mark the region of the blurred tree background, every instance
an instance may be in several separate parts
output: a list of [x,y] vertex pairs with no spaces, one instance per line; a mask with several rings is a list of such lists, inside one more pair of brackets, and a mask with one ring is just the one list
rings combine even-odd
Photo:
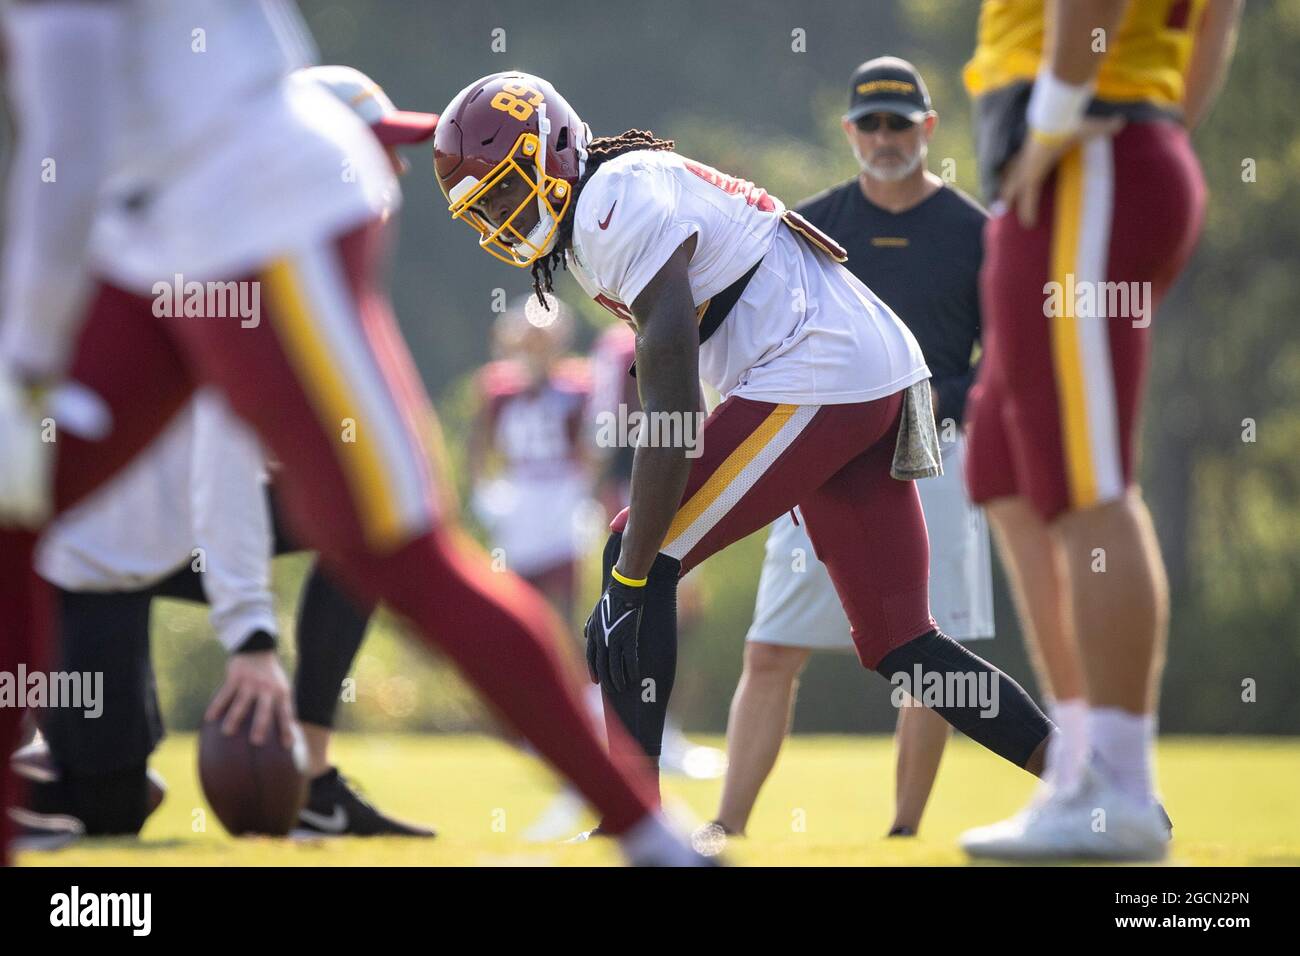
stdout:
[[[1248,6],[1229,83],[1196,140],[1212,196],[1199,252],[1160,315],[1148,406],[1142,474],[1168,561],[1174,611],[1160,724],[1175,732],[1297,733],[1300,718],[1300,336],[1289,330],[1300,313],[1300,200],[1293,171],[1300,165],[1300,126],[1291,97],[1300,86],[1300,0]],[[325,61],[351,64],[371,74],[404,108],[440,110],[463,85],[486,73],[517,67],[546,76],[600,135],[638,126],[675,139],[684,153],[759,183],[791,203],[853,175],[856,168],[838,126],[853,66],[888,52],[912,59],[925,76],[941,120],[930,154],[931,168],[978,195],[961,68],[972,49],[978,6],[975,0],[660,2],[649,4],[534,3],[448,0],[420,5],[378,0],[302,0]],[[466,226],[449,221],[425,151],[412,158],[392,284],[402,326],[455,447],[468,430],[471,401],[466,376],[488,357],[487,331],[496,289],[513,298],[529,289],[529,277],[481,254]],[[762,554],[761,533],[733,547],[696,572],[706,614],[684,637],[674,709],[688,729],[721,731],[737,676]],[[381,615],[357,662],[355,700],[340,708],[343,728],[457,730],[481,724],[483,711],[454,676]],[[223,662],[200,609],[162,601],[154,619],[161,690],[173,727],[195,726]],[[887,731],[894,721],[883,680],[863,671],[851,655],[817,655],[804,678],[795,727],[804,731]],[[1033,682],[1000,570],[997,585],[998,638],[978,649],[1032,688]],[[289,634],[306,557],[278,559],[275,580],[285,634]],[[557,291],[580,309],[587,323],[583,346],[606,319],[565,275]],[[596,595],[593,566],[581,605]]]

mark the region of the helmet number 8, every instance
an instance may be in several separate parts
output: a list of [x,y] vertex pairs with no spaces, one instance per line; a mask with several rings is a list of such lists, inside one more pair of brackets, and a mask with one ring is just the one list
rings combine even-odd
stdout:
[[508,113],[518,121],[526,121],[532,116],[534,109],[543,102],[543,93],[521,84],[506,84],[493,98],[490,104],[493,108]]

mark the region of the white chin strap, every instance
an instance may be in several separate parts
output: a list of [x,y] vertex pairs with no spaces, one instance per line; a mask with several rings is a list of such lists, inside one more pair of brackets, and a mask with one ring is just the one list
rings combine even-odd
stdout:
[[[532,245],[537,248],[542,240],[550,233],[555,222],[544,199],[545,190],[539,189],[537,199],[539,218],[538,223],[525,239]],[[538,162],[544,175],[551,123],[546,114],[546,106],[544,102],[537,107],[539,123],[539,151]],[[585,170],[588,155],[586,145],[591,139],[590,128],[583,122],[581,139],[574,143],[579,162],[578,176],[580,180]],[[540,253],[544,255],[551,252],[558,237],[558,232],[551,235]]]
[[[542,211],[538,223],[527,236],[527,240],[532,246],[537,247],[550,231],[554,222],[553,218],[547,211]],[[541,256],[550,252],[558,236],[558,231],[556,235],[551,235],[550,239],[541,250]]]
[[[536,200],[539,216],[538,222],[526,239],[535,247],[546,237],[554,223],[553,217],[549,214],[545,197],[545,168],[551,124],[547,114],[545,101],[537,106],[539,134],[539,144],[536,162],[538,168],[539,186]],[[553,242],[553,238],[542,251],[542,255],[548,253]]]

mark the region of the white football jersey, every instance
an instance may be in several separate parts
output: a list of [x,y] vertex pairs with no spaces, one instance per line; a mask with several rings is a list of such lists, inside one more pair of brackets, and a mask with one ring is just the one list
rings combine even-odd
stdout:
[[397,207],[401,197],[388,160],[369,129],[345,104],[310,80],[290,74],[316,60],[316,50],[293,2],[284,0],[128,0],[131,29],[124,31],[122,122],[117,139],[114,167],[91,246],[96,271],[137,292],[178,272],[200,281],[241,276],[304,238],[335,233]]
[[490,536],[493,548],[501,548],[510,569],[527,577],[573,560],[582,553],[581,518],[590,495],[590,481],[582,462],[583,427],[589,389],[584,367],[568,361],[550,373],[548,380],[534,387],[516,364],[506,361],[489,364],[480,376],[487,419],[483,426],[491,432],[492,445],[504,464],[500,475],[476,490],[476,509]]
[[237,279],[302,241],[337,234],[384,213],[397,202],[397,186],[388,159],[370,131],[354,112],[314,81],[289,75],[315,56],[309,37],[290,0],[123,0],[113,3],[10,3],[0,4],[8,98],[18,131],[7,189],[6,236],[0,292],[3,320],[0,350],[36,372],[57,375],[66,364],[87,292],[96,276],[148,296],[158,282]]
[[920,349],[909,331],[881,300],[824,251],[797,235],[783,220],[785,205],[762,189],[670,151],[641,150],[604,162],[584,185],[576,203],[569,263],[577,280],[593,299],[627,322],[634,321],[630,306],[675,250],[693,234],[699,237],[687,274],[697,309],[762,261],[730,314],[700,349],[700,375],[721,394],[774,403],[833,404],[869,401],[892,394],[930,376]]

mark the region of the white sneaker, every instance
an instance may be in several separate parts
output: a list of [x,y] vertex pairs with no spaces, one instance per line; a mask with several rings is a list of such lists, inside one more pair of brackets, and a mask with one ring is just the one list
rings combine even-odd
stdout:
[[1166,858],[1169,836],[1166,819],[1156,802],[1138,801],[1112,784],[1095,761],[1085,768],[1076,786],[1067,791],[1047,787],[1023,812],[1005,821],[967,831],[958,842],[972,857],[1008,860],[1050,860],[1077,859],[1116,861],[1153,862]]
[[54,814],[39,814],[21,807],[9,807],[7,812],[15,830],[9,847],[15,852],[38,851],[51,851],[64,848],[85,836],[85,828],[80,820],[70,815]]

